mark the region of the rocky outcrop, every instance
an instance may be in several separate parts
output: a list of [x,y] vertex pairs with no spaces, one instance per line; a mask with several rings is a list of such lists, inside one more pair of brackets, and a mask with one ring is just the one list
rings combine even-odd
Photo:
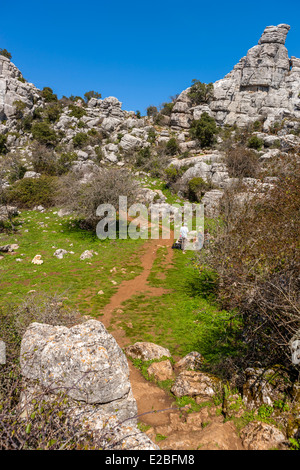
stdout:
[[[285,43],[290,26],[285,24],[281,24],[277,26],[268,26],[263,33],[258,44],[250,49],[245,57],[243,57],[230,73],[224,78],[214,83],[214,98],[207,106],[219,125],[231,125],[243,126],[258,120],[265,120],[264,129],[268,129],[271,124],[284,118],[296,119],[300,118],[300,100],[299,96],[300,80],[300,59],[293,57],[289,58]],[[177,99],[171,117],[171,125],[180,128],[187,129],[192,119],[199,119],[202,110],[196,112],[196,108],[192,108],[188,95],[190,89],[186,89]]]
[[29,83],[24,80],[20,71],[9,59],[1,55],[0,56],[0,122],[14,116],[16,112],[16,108],[14,104],[15,101],[22,101],[30,109],[39,101],[41,100],[38,90],[34,85]]

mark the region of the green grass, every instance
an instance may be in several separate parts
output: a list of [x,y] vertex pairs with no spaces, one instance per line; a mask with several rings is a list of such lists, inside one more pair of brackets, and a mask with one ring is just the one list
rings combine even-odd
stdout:
[[231,313],[218,308],[210,299],[206,299],[201,296],[201,285],[194,289],[195,277],[199,278],[193,268],[193,262],[194,252],[186,252],[186,256],[179,250],[174,250],[173,263],[167,270],[165,265],[166,248],[162,247],[157,250],[158,255],[154,263],[153,268],[148,278],[149,287],[163,287],[166,291],[160,296],[149,296],[147,292],[133,297],[124,303],[122,314],[118,314],[118,318],[127,335],[133,343],[137,341],[150,341],[168,348],[172,354],[182,356],[194,350],[201,352],[208,362],[217,362],[225,355],[231,355],[237,353],[238,347],[234,340],[234,332],[239,326],[238,320],[231,318]]
[[[78,309],[83,315],[88,314],[94,316],[101,314],[101,310],[108,302],[120,283],[125,279],[131,279],[141,272],[139,249],[144,241],[138,240],[99,240],[94,233],[79,229],[75,220],[70,217],[59,218],[54,209],[42,213],[35,211],[24,211],[18,219],[24,222],[18,226],[18,232],[10,235],[0,234],[0,245],[16,243],[20,246],[15,254],[4,254],[4,259],[0,260],[0,287],[1,291],[0,308],[4,306],[8,301],[21,302],[28,293],[32,290],[49,294],[57,294],[65,296],[65,304]],[[68,254],[62,259],[58,259],[52,255],[60,247],[75,254]],[[80,260],[80,255],[87,249],[99,253],[88,260]],[[41,254],[44,262],[41,266],[30,263],[36,254]],[[97,294],[101,289],[105,293],[102,295]],[[114,267],[118,268],[116,272],[110,272]],[[23,260],[18,263],[18,258]]]

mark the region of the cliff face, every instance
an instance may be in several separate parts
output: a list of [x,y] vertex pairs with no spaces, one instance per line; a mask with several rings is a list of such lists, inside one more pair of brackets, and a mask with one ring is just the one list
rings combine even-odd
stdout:
[[188,128],[192,119],[197,119],[197,115],[205,110],[212,114],[219,125],[233,125],[244,126],[257,120],[265,120],[266,130],[273,122],[288,118],[300,118],[300,101],[299,97],[300,85],[300,59],[293,57],[289,58],[285,43],[290,26],[285,24],[281,24],[277,26],[268,26],[263,33],[258,44],[249,50],[246,56],[242,58],[234,68],[225,78],[214,83],[214,99],[206,106],[198,106],[193,108],[188,96],[189,89],[185,90],[177,99],[171,119],[171,125],[176,127]]
[[21,72],[9,59],[1,55],[0,56],[0,122],[14,116],[16,110],[13,103],[16,101],[23,101],[29,109],[33,107],[34,103],[41,99],[37,89],[34,85],[27,82],[23,82]]

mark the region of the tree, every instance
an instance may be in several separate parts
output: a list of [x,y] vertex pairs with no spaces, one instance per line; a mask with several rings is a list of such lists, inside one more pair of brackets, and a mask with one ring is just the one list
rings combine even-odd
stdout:
[[199,141],[201,147],[208,147],[212,145],[214,141],[214,136],[218,131],[215,120],[211,117],[205,111],[199,120],[193,120],[190,131],[190,135],[194,138]]
[[148,117],[155,116],[158,114],[158,110],[156,106],[151,105],[145,110],[147,111],[147,115]]
[[12,56],[10,52],[9,52],[5,49],[0,49],[0,55],[1,55],[9,59],[10,61],[12,58]]
[[192,82],[193,84],[189,93],[188,94],[194,104],[198,105],[201,104],[205,104],[209,102],[212,98],[214,89],[212,83],[207,84],[203,83],[196,79],[193,79]]
[[93,98],[97,99],[101,99],[102,96],[101,93],[100,93],[93,91],[89,91],[84,94],[84,96],[87,104],[89,100]]

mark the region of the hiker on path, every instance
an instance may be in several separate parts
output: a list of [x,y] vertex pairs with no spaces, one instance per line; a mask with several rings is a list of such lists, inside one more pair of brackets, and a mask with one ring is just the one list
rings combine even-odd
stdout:
[[180,236],[182,241],[181,248],[183,250],[183,254],[185,254],[185,249],[187,240],[187,236],[189,231],[186,223],[184,223],[182,227],[180,229]]

